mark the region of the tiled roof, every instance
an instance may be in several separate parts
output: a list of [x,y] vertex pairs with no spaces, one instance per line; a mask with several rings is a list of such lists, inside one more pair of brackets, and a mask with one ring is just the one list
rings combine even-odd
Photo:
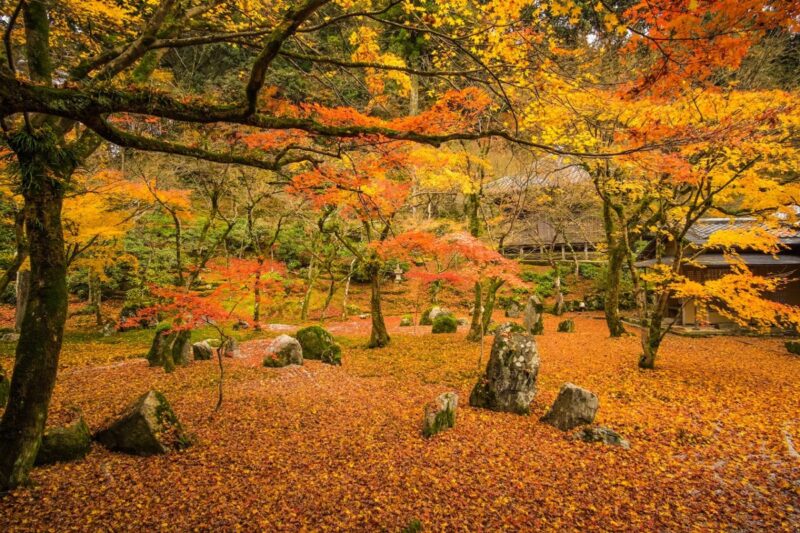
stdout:
[[591,178],[587,172],[576,163],[560,157],[544,157],[533,162],[523,171],[517,174],[505,176],[488,183],[484,187],[486,194],[495,196],[523,190],[533,187],[561,186],[590,180]]
[[[800,265],[800,257],[793,255],[783,255],[773,256],[765,254],[739,254],[739,258],[747,265],[753,266],[760,265],[772,265],[776,266],[791,265]],[[729,256],[722,254],[703,254],[693,260],[694,263],[706,266],[726,266],[736,263],[735,259]],[[650,267],[658,263],[656,259],[650,259],[637,262],[636,267]],[[671,256],[661,258],[661,264],[671,264],[675,257]]]

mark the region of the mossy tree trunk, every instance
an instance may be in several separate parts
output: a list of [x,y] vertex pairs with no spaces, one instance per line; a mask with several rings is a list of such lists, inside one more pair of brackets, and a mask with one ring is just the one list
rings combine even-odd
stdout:
[[611,337],[620,337],[626,333],[622,321],[619,310],[622,269],[628,254],[626,243],[621,239],[613,219],[613,214],[608,202],[604,202],[603,208],[604,226],[608,249],[608,257],[607,276],[605,289],[604,310],[607,326]]
[[666,312],[668,301],[668,295],[665,293],[660,295],[647,321],[646,327],[643,331],[642,336],[642,353],[638,362],[638,366],[643,369],[654,369],[659,348],[664,336],[663,327],[663,320]]
[[473,308],[469,333],[467,336],[467,340],[473,342],[477,342],[482,339],[484,331],[482,328],[482,287],[480,282],[476,281],[474,285],[474,291]]
[[488,330],[491,323],[497,292],[504,282],[500,278],[491,277],[484,283],[476,282],[474,288],[474,306],[471,320],[470,329],[467,339],[474,342],[479,341]]
[[16,253],[11,263],[5,273],[0,278],[0,294],[3,294],[12,280],[16,278],[18,272],[28,255],[27,240],[25,236],[25,229],[24,210],[20,209],[14,216],[15,220],[15,231]]
[[49,404],[56,379],[57,369],[67,311],[66,262],[61,214],[63,199],[63,178],[72,171],[65,165],[62,172],[53,172],[53,155],[46,151],[49,144],[41,136],[20,133],[14,138],[12,147],[17,154],[21,170],[21,183],[25,206],[31,269],[31,286],[22,325],[10,387],[8,404],[0,422],[0,491],[24,484],[35,460],[47,418]]
[[371,317],[371,333],[368,347],[371,348],[383,347],[388,345],[390,341],[390,337],[387,330],[382,312],[381,303],[380,270],[380,264],[376,261],[366,266],[369,273],[371,288],[371,297],[370,301]]
[[261,286],[263,266],[265,260],[262,254],[257,257],[257,266],[254,283],[254,298],[253,315],[254,331],[261,331],[261,326],[260,322],[261,316]]
[[486,294],[484,299],[482,322],[482,331],[484,332],[488,331],[492,320],[492,316],[496,299],[497,292],[504,283],[503,279],[495,278],[490,278],[487,285]]

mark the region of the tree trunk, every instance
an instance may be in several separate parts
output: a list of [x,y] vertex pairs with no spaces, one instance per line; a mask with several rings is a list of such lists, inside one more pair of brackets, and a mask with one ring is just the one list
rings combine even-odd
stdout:
[[2,295],[12,280],[16,278],[18,272],[28,255],[27,242],[25,236],[24,225],[25,227],[24,211],[20,210],[15,216],[15,230],[16,252],[12,262],[7,270],[0,279],[0,295]]
[[654,369],[657,354],[664,336],[662,331],[663,319],[666,313],[669,297],[667,292],[660,295],[646,326],[642,333],[642,354],[639,360],[638,366],[643,369]]
[[371,310],[371,319],[372,323],[370,340],[368,346],[370,348],[384,347],[389,344],[390,338],[384,320],[381,307],[380,278],[380,269],[379,265],[370,265],[369,269],[371,284],[371,298],[370,302]]
[[102,303],[102,285],[98,276],[94,276],[94,280],[91,305],[92,305],[94,312],[97,326],[103,326],[101,303]]
[[316,281],[317,277],[314,273],[314,258],[313,255],[309,264],[308,281],[308,285],[304,297],[301,309],[301,320],[307,320],[309,311],[310,301],[312,294],[313,287]]
[[0,424],[0,491],[25,483],[38,451],[48,412],[48,408],[55,383],[67,311],[66,263],[61,215],[63,196],[63,185],[48,170],[46,162],[52,161],[52,155],[21,146],[17,151],[22,171],[22,189],[25,202],[27,232],[29,243],[31,270],[31,287],[22,325],[10,387],[9,399]]
[[474,237],[479,237],[481,233],[481,227],[479,214],[480,202],[480,198],[479,193],[471,193],[466,196],[465,208],[468,222],[468,227],[470,234]]
[[343,297],[342,304],[342,320],[346,320],[348,317],[348,299],[352,276],[355,271],[355,265],[357,260],[354,258],[351,262],[346,280]]
[[261,331],[260,317],[261,319],[261,284],[262,272],[264,261],[264,256],[259,255],[257,259],[257,268],[254,283],[254,304],[253,313],[254,331]]
[[623,265],[627,255],[627,250],[618,244],[613,249],[609,248],[609,258],[605,291],[604,310],[605,317],[610,336],[613,337],[620,337],[626,333],[619,311],[621,278]]
[[628,254],[626,244],[617,233],[614,222],[611,207],[606,200],[603,206],[604,229],[608,246],[608,261],[604,305],[604,312],[610,337],[620,337],[626,333],[619,312],[620,290],[623,266]]
[[504,282],[503,280],[496,278],[490,278],[487,289],[486,297],[484,299],[482,330],[484,332],[488,331],[492,320],[492,316],[497,292]]
[[331,269],[329,269],[330,280],[327,293],[326,298],[323,304],[320,314],[320,320],[324,321],[326,317],[327,310],[329,307],[335,294],[336,283],[335,276]]
[[471,319],[470,330],[467,336],[467,340],[473,342],[477,342],[481,340],[485,331],[482,325],[482,312],[483,308],[482,303],[482,287],[480,282],[476,281],[474,285],[474,293],[473,310]]
[[15,325],[15,331],[20,332],[22,327],[23,320],[28,302],[30,291],[30,281],[31,273],[28,269],[23,271],[18,271],[16,277],[16,302]]

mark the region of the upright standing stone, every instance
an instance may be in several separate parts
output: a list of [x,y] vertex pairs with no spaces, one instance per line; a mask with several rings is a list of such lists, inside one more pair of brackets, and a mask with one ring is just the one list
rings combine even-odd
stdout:
[[471,393],[469,402],[471,406],[500,411],[514,412],[520,414],[529,414],[531,402],[536,393],[536,380],[540,363],[536,343],[533,337],[527,334],[515,332],[508,328],[499,328],[495,334],[490,357],[485,373],[478,381]]
[[521,311],[519,304],[513,301],[508,305],[508,306],[505,312],[505,316],[509,318],[519,318]]
[[458,403],[458,395],[452,391],[438,396],[435,401],[426,405],[424,410],[423,429],[423,436],[428,438],[440,432],[455,426],[456,414]]
[[95,435],[96,439],[109,449],[137,455],[146,455],[161,454],[172,450],[185,448],[189,445],[189,440],[183,431],[182,427],[163,394],[152,389],[140,397],[126,408],[123,414],[115,421]]
[[191,343],[191,331],[187,330],[180,330],[174,331],[169,324],[163,324],[158,327],[149,351],[147,357],[150,366],[161,366],[168,372],[172,372],[177,365],[187,365],[192,361],[193,351]]
[[543,304],[540,298],[534,294],[529,297],[525,310],[523,323],[526,330],[533,335],[540,335],[544,333],[543,322]]
[[548,412],[541,420],[563,431],[567,431],[579,426],[593,423],[599,405],[599,401],[596,395],[587,390],[570,383],[565,383],[560,390],[558,396]]

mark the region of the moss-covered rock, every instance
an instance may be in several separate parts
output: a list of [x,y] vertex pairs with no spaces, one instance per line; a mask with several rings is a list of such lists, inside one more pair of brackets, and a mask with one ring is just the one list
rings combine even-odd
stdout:
[[193,353],[191,342],[191,331],[187,330],[172,330],[172,326],[167,323],[163,323],[158,326],[150,349],[146,357],[151,366],[161,366],[168,372],[172,372],[177,365],[187,365],[192,361]]
[[425,310],[422,315],[419,324],[422,325],[432,325],[434,320],[439,316],[446,315],[452,315],[452,313],[446,308],[438,306],[434,306]]
[[303,350],[298,340],[288,335],[283,334],[274,339],[267,348],[267,353],[264,358],[263,363],[264,366],[273,368],[282,367],[294,364],[299,365],[303,365]]
[[424,437],[428,438],[440,432],[455,426],[456,416],[456,412],[458,404],[458,395],[452,391],[438,396],[435,401],[425,406],[422,432]]
[[65,461],[72,461],[81,459],[89,452],[91,445],[91,435],[88,427],[79,411],[75,411],[72,422],[66,425],[47,429],[43,435],[40,447],[34,464],[42,465]]
[[495,335],[489,360],[485,373],[479,379],[472,391],[469,400],[470,406],[529,415],[531,402],[536,393],[536,383],[540,362],[537,348],[534,338],[527,334],[511,332],[507,329],[499,328]]
[[153,455],[187,447],[190,441],[168,402],[162,393],[152,390],[140,397],[126,408],[120,417],[95,435],[95,439],[111,450],[137,455]]
[[409,315],[404,315],[401,319],[400,323],[399,324],[400,327],[409,327],[413,326],[413,320],[411,316]]
[[800,355],[800,340],[790,340],[785,342],[785,346],[788,352],[794,355]]
[[337,365],[341,365],[341,347],[335,341],[332,335],[322,327],[314,325],[301,329],[296,333],[296,337],[302,348],[302,356],[307,359],[320,360],[325,363]]
[[192,344],[193,356],[194,360],[209,360],[213,357],[214,353],[214,349],[211,345],[208,340],[204,340]]
[[432,333],[436,334],[443,333],[453,333],[457,331],[457,325],[458,327],[457,319],[451,315],[439,315],[433,320],[432,329]]
[[495,333],[499,332],[516,333],[527,333],[525,328],[519,324],[512,322],[506,322],[497,326],[494,331]]
[[567,319],[560,322],[558,325],[557,331],[560,332],[570,333],[575,332],[575,325],[573,319]]
[[540,335],[544,333],[543,318],[543,311],[544,307],[540,298],[534,294],[529,298],[525,308],[523,325],[531,335]]
[[0,365],[0,408],[4,407],[7,403],[10,386],[10,380],[6,375],[2,367]]

